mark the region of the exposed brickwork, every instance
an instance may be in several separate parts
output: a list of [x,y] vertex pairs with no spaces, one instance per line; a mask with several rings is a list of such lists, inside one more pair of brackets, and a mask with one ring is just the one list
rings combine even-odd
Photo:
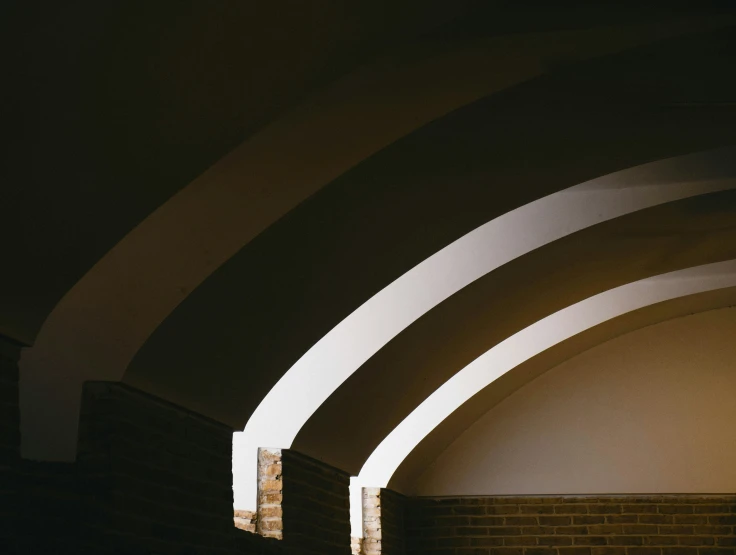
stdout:
[[80,424],[79,453],[76,467],[81,486],[94,493],[94,502],[85,502],[85,507],[93,507],[98,515],[103,546],[114,546],[114,553],[173,555],[183,553],[260,554],[269,555],[283,552],[277,542],[238,530],[233,524],[231,462],[232,430],[226,426],[119,383],[93,382],[85,385]]
[[281,453],[282,457],[283,503],[282,501],[284,542],[289,548],[296,547],[302,552],[323,555],[350,555],[349,474],[291,450],[285,449]]
[[[271,498],[284,513],[284,523],[290,535],[285,542],[242,531],[256,526],[253,513],[232,512],[232,431],[228,427],[119,383],[97,382],[85,384],[80,422],[78,459],[76,463],[38,463],[18,460],[3,483],[18,486],[0,508],[8,517],[0,524],[1,554],[34,553],[114,555],[258,555],[347,554],[350,548],[347,474],[292,451],[283,450],[284,474],[280,476],[280,462],[272,461],[270,475],[283,486],[284,498]],[[12,399],[17,408],[17,370],[9,373],[15,380]],[[277,513],[263,514],[263,522]]]
[[367,555],[396,555],[405,553],[405,529],[404,516],[407,498],[402,495],[387,489],[377,488],[363,488],[362,496],[363,518],[363,531],[362,554]]
[[733,555],[736,551],[736,496],[626,496],[620,497],[490,497],[418,498],[411,500],[407,514],[407,554],[467,555]]
[[264,536],[280,540],[283,539],[283,523],[282,519],[283,513],[282,503],[283,499],[282,458],[282,450],[260,448],[258,452],[258,499],[257,522],[256,526],[258,533]]
[[234,510],[234,525],[238,528],[247,532],[256,533],[256,523],[257,517],[255,511],[239,510]]
[[364,487],[362,490],[363,533],[362,550],[365,555],[379,555],[381,552],[382,530],[381,523],[381,489]]
[[395,555],[404,554],[406,550],[405,539],[405,517],[406,507],[408,500],[405,496],[388,489],[381,489],[381,500],[382,506],[381,510],[382,532],[382,555]]

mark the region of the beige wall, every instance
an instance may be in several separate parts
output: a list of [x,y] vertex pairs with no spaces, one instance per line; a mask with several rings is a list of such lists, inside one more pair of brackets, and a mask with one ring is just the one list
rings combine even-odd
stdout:
[[417,479],[416,491],[419,495],[643,493],[720,493],[736,491],[736,308],[727,308],[676,319],[633,332],[596,347],[556,367],[524,387],[485,414],[467,430]]

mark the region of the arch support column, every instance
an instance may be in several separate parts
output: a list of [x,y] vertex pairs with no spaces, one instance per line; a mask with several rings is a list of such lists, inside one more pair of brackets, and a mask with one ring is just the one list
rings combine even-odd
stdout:
[[361,555],[402,555],[406,552],[405,537],[405,515],[407,498],[403,495],[385,488],[363,487],[362,492],[362,507],[363,535],[361,551]]
[[283,541],[284,548],[293,553],[321,555],[349,555],[350,549],[349,474],[291,449],[258,448],[258,494],[255,523],[253,523],[253,512],[235,507],[236,525],[244,530],[246,524],[264,537]]

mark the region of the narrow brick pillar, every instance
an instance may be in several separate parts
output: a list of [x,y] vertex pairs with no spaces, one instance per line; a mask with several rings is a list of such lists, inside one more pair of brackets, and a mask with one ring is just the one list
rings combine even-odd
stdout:
[[363,531],[362,554],[367,555],[402,555],[406,552],[405,539],[405,524],[404,519],[407,498],[399,493],[383,488],[363,488],[362,496],[363,518]]
[[283,494],[282,465],[282,449],[275,449],[258,448],[258,498],[257,521],[257,531],[261,536],[282,540],[283,536],[282,508]]
[[362,491],[363,533],[362,552],[366,555],[380,555],[382,544],[381,517],[381,489],[364,487]]
[[283,540],[283,544],[288,553],[330,555],[349,555],[351,548],[349,516],[349,477],[347,473],[289,449],[260,448],[258,454],[258,489],[257,532],[265,537]]

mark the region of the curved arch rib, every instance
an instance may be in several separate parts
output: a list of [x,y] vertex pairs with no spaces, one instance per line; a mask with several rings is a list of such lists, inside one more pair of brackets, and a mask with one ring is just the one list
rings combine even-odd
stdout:
[[[54,460],[75,459],[78,413],[82,383],[87,380],[118,380],[147,338],[190,292],[259,233],[320,188],[373,153],[424,124],[472,101],[543,74],[546,61],[559,59],[574,63],[680,35],[731,25],[729,18],[703,18],[617,28],[499,37],[425,55],[410,50],[345,78],[300,109],[264,129],[240,146],[156,210],[101,259],[59,302],[42,326],[34,347],[25,353],[21,363],[21,399],[22,453],[26,457]],[[517,52],[513,65],[495,63],[510,50]],[[495,71],[477,71],[486,65]]]
[[650,305],[677,298],[736,286],[736,259],[659,275],[624,285],[599,294],[554,313],[506,339],[476,359],[432,394],[389,434],[367,460],[358,477],[353,479],[351,486],[355,490],[365,486],[386,487],[399,465],[428,434],[464,403],[499,377],[538,354],[580,333],[614,318]]
[[[521,207],[489,222],[466,235],[418,265],[374,296],[332,330],[300,359],[269,393],[248,422],[243,433],[234,434],[233,448],[234,503],[237,509],[254,509],[256,497],[256,454],[258,447],[289,447],[303,425],[320,405],[354,372],[382,347],[423,314],[478,278],[514,259],[553,241],[590,226],[636,211],[668,202],[735,187],[736,182],[729,178],[673,183],[657,175],[667,175],[674,161],[665,160],[622,171],[553,194]],[[688,165],[690,177],[710,170],[714,153],[683,156],[676,162]],[[731,147],[717,152],[716,156],[730,160],[736,152]]]

